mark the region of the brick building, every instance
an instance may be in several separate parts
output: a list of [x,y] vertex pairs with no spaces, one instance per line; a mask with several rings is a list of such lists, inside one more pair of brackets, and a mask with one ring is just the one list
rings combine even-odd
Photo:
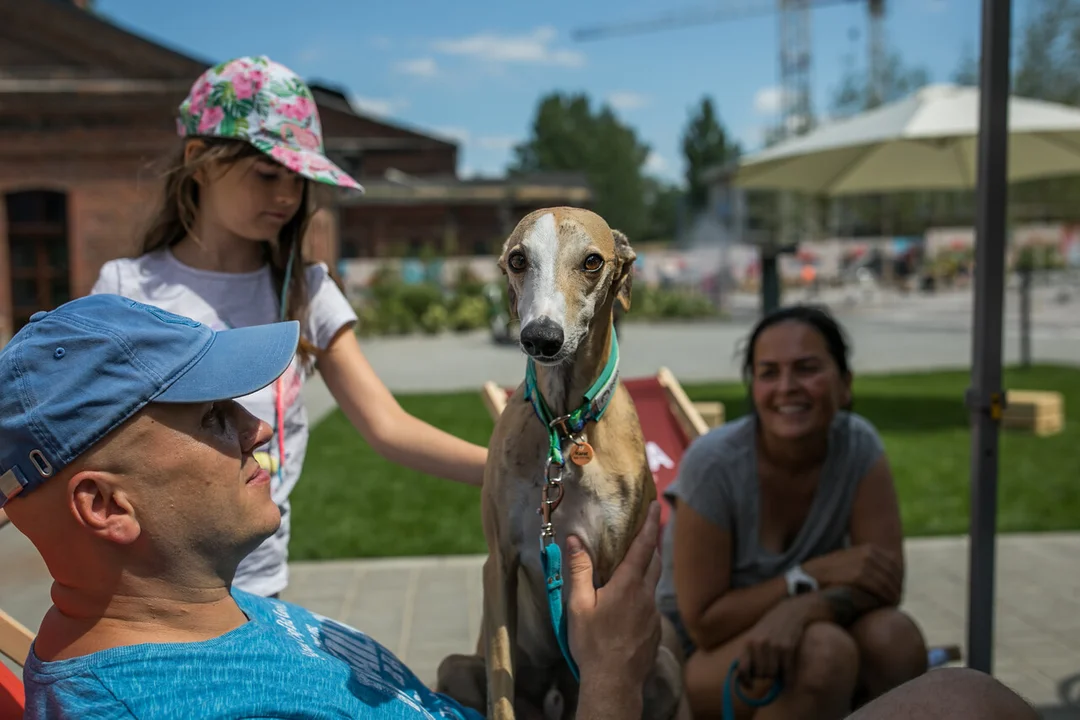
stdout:
[[[89,291],[104,261],[136,252],[139,235],[159,194],[161,161],[177,148],[174,113],[197,76],[214,61],[194,58],[130,33],[83,9],[84,0],[0,0],[0,346],[38,309],[48,309]],[[427,246],[441,252],[486,253],[506,235],[520,217],[534,208],[559,204],[588,205],[591,193],[581,177],[541,176],[507,180],[464,181],[457,177],[458,146],[451,141],[354,111],[340,89],[313,83],[329,155],[366,186],[368,194],[341,206],[333,193],[320,193],[321,209],[307,241],[315,256],[332,262],[338,258],[409,254]]]

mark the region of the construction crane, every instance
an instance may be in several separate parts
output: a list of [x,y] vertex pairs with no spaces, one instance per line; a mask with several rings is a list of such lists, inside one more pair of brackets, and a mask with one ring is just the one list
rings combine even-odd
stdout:
[[674,11],[649,19],[582,28],[573,32],[571,37],[581,42],[749,18],[779,12],[779,60],[781,100],[779,133],[783,137],[802,134],[813,128],[813,117],[811,99],[811,65],[812,51],[810,13],[812,9],[831,5],[865,3],[868,9],[869,21],[868,73],[871,105],[884,101],[884,74],[886,59],[884,31],[885,0],[730,0],[718,6]]

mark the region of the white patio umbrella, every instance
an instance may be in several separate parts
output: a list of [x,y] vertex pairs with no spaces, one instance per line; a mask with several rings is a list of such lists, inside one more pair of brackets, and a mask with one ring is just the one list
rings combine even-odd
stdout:
[[[850,118],[825,124],[805,135],[796,137],[744,158],[735,173],[732,184],[743,189],[785,190],[832,196],[912,190],[944,190],[975,188],[980,91],[975,87],[934,84],[906,98]],[[1008,181],[1012,182],[1080,173],[1080,108],[1011,96],[1009,106]]]

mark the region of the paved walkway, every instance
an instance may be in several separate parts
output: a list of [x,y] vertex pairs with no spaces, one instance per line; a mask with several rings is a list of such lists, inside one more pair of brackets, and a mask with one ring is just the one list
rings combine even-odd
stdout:
[[[361,628],[399,655],[425,682],[433,682],[438,662],[449,653],[472,651],[479,633],[481,599],[480,556],[293,563],[291,583],[285,597],[326,615]],[[994,675],[1044,710],[1045,718],[1080,718],[1080,580],[1075,559],[1080,555],[1080,533],[1003,536],[999,542]],[[964,538],[914,539],[907,543],[909,578],[904,607],[915,617],[932,644],[964,644],[967,595],[967,544]],[[0,531],[0,555],[5,558],[4,574],[0,582],[0,606],[35,631],[50,600],[47,570],[28,541],[11,526]]]

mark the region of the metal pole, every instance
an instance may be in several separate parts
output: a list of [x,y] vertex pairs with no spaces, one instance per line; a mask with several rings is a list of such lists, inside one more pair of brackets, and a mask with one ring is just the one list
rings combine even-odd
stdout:
[[780,308],[780,281],[778,265],[778,252],[773,248],[761,248],[761,283],[762,315],[768,315]]
[[1032,269],[1026,265],[1021,267],[1020,272],[1020,350],[1021,366],[1026,369],[1031,367],[1031,303]]
[[967,646],[970,668],[991,674],[992,670],[999,420],[1004,400],[1002,388],[1002,321],[1004,298],[1004,266],[1006,237],[1008,109],[1010,86],[1011,0],[982,0],[979,150],[975,257],[976,261],[972,361],[972,386],[966,395],[972,423],[971,468],[970,573]]

